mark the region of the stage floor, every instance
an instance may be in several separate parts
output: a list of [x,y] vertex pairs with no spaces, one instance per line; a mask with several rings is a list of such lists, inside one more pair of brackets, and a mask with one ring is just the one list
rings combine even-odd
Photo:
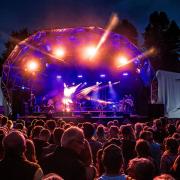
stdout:
[[105,111],[72,111],[70,112],[58,112],[50,114],[46,113],[33,113],[33,115],[27,115],[18,117],[21,119],[25,119],[27,121],[31,121],[34,119],[41,119],[45,120],[52,119],[59,120],[63,120],[67,122],[71,122],[80,123],[88,121],[93,123],[97,122],[99,123],[103,123],[103,124],[113,120],[117,120],[121,123],[127,122],[126,123],[130,122],[134,123],[139,122],[147,122],[149,117],[135,114],[129,114],[121,112]]

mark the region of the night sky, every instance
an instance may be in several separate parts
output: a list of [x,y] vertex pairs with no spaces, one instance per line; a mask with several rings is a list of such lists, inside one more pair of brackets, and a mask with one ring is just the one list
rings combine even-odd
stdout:
[[0,52],[2,51],[3,43],[8,38],[8,33],[14,30],[18,30],[24,27],[26,27],[31,30],[55,27],[63,28],[68,27],[91,26],[95,26],[104,27],[107,23],[112,12],[117,13],[121,19],[126,18],[135,25],[139,32],[142,33],[148,22],[149,14],[156,10],[160,11],[164,11],[167,13],[170,20],[175,20],[179,26],[180,22],[180,0],[35,0],[0,0],[0,31],[1,35],[0,40]]

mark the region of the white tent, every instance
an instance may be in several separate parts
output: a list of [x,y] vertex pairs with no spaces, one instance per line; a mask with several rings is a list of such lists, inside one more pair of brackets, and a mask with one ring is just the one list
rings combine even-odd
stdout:
[[157,103],[160,104],[164,104],[165,112],[165,116],[167,116],[169,118],[180,118],[180,73],[177,73],[165,71],[160,70],[158,71],[157,71],[156,75],[158,82],[158,98]]

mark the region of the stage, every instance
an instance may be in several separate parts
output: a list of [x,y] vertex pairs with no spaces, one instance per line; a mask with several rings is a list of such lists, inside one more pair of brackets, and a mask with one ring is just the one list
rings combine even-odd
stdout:
[[[81,27],[79,28],[56,29],[40,31],[30,36],[26,40],[19,43],[5,62],[3,67],[1,84],[3,94],[7,102],[7,108],[14,121],[18,115],[26,115],[20,118],[30,119],[37,118],[46,119],[50,118],[57,119],[78,119],[83,121],[87,120],[96,121],[108,121],[114,119],[121,121],[125,119],[138,119],[138,114],[145,114],[148,97],[146,90],[150,82],[151,74],[149,71],[151,68],[148,58],[144,57],[143,62],[139,59],[143,57],[143,53],[125,37],[111,31],[102,46],[97,52],[97,46],[100,40],[107,31],[98,27]],[[32,118],[28,114],[33,114]]]
[[41,119],[45,121],[51,119],[53,119],[57,121],[60,120],[67,122],[74,122],[75,124],[79,123],[88,122],[105,124],[113,120],[118,120],[120,124],[126,124],[130,122],[132,123],[141,122],[147,122],[149,117],[135,114],[129,114],[121,112],[105,111],[76,111],[64,112],[60,111],[62,112],[51,113],[53,114],[43,113],[33,113],[32,115],[20,116],[19,119],[23,119],[27,122],[29,123],[33,121],[33,119]]

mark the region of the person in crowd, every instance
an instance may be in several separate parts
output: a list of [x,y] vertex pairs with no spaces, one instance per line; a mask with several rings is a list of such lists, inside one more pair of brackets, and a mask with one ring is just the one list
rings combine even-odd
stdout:
[[4,155],[4,150],[2,142],[4,137],[6,136],[7,132],[4,128],[0,128],[0,160],[3,159]]
[[8,117],[4,116],[1,118],[1,127],[2,127],[6,126],[7,120],[8,122]]
[[48,147],[50,145],[49,141],[51,134],[49,130],[44,128],[40,131],[39,137],[40,138],[35,141],[34,142],[36,153],[36,154],[38,161],[46,155],[43,151],[43,148]]
[[121,142],[122,142],[121,148],[122,146],[122,151],[124,159],[124,160],[125,170],[128,164],[129,160],[135,158],[136,154],[135,152],[135,148],[136,140],[135,142],[134,132],[131,126],[129,125],[123,125],[120,127],[120,131],[122,136]]
[[162,174],[160,175],[155,177],[153,180],[175,180],[171,175],[167,174]]
[[113,125],[114,125],[113,121],[109,121],[107,124],[107,128],[109,128]]
[[110,139],[114,138],[119,139],[119,128],[118,127],[113,125],[113,126],[110,127],[109,134],[109,139]]
[[23,126],[22,132],[26,135],[27,131],[25,120],[21,119],[19,119],[15,122],[17,123],[21,123]]
[[159,168],[157,164],[156,165],[156,161],[152,158],[152,156],[149,143],[148,142],[148,141],[141,139],[140,139],[136,141],[136,144],[135,149],[137,154],[137,158],[146,158],[150,160],[153,164],[155,168],[155,174],[156,176],[159,172]]
[[53,140],[53,132],[57,125],[55,121],[56,120],[47,120],[46,123],[46,125],[45,125],[48,130],[50,131],[51,135],[49,142],[53,144],[54,143]]
[[162,119],[155,119],[153,122],[154,126],[153,127],[154,132],[153,133],[154,140],[160,144],[164,144],[163,143],[164,138],[167,136],[166,130],[163,125],[162,123]]
[[96,164],[96,154],[98,151],[98,150],[102,148],[102,144],[94,139],[93,137],[95,133],[95,132],[94,128],[92,124],[88,122],[84,122],[86,123],[83,123],[83,130],[85,138],[86,138],[90,145],[93,157],[93,163]]
[[35,124],[37,120],[38,119],[33,119],[30,124],[29,126],[28,124],[27,135],[29,138],[31,135],[32,130],[35,126]]
[[134,127],[135,131],[135,138],[138,139],[139,139],[140,132],[143,130],[143,126],[142,123],[136,123]]
[[26,141],[22,133],[18,131],[14,131],[10,133],[3,139],[3,145],[5,154],[3,159],[0,162],[0,178],[4,180],[12,180],[16,179],[21,180],[39,180],[42,178],[43,174],[43,173],[39,165],[36,163],[31,162],[26,159],[25,154],[26,145]]
[[31,162],[37,163],[38,161],[37,162],[35,147],[33,141],[29,139],[26,139],[26,148],[25,155],[28,161],[29,160]]
[[158,169],[160,168],[161,151],[161,147],[159,143],[155,142],[153,138],[153,134],[152,131],[148,131],[148,130],[146,131],[142,131],[140,134],[140,138],[145,140],[149,143],[151,154],[152,157],[156,164]]
[[130,159],[130,163],[129,161],[127,172],[129,176],[133,179],[138,180],[152,180],[154,176],[154,173],[155,169],[153,164],[149,159],[143,158],[135,158],[131,160]]
[[34,125],[35,126],[40,126],[45,127],[45,123],[42,119],[38,119],[38,121],[37,119]]
[[172,137],[172,135],[176,132],[176,128],[174,124],[168,124],[167,127],[168,137]]
[[112,144],[108,146],[103,150],[102,159],[102,163],[104,167],[105,171],[99,178],[98,180],[121,180],[126,179],[126,177],[121,171],[121,169],[123,165],[123,158],[121,148],[113,144]]
[[54,173],[50,173],[42,177],[42,180],[62,180],[64,179],[60,176]]
[[178,143],[179,147],[180,145],[180,133],[175,132],[172,136],[172,138],[176,139]]
[[56,173],[66,180],[86,180],[87,178],[86,171],[86,167],[82,160],[81,159],[80,155],[82,151],[85,147],[85,141],[83,132],[80,128],[76,127],[71,127],[67,129],[66,129],[63,134],[61,140],[61,146],[58,146],[54,152],[50,154],[45,157],[44,158],[41,163],[44,173],[47,174],[52,172]]
[[[121,147],[121,141],[118,139],[112,138],[114,139],[111,139],[104,144],[102,149],[101,149],[97,152],[96,159],[96,165],[98,177],[100,177],[105,171],[102,161],[102,157],[103,151],[106,147],[113,144],[119,147]],[[123,165],[124,167],[124,164]]]
[[176,159],[172,167],[171,172],[171,173],[175,179],[180,179],[180,154]]
[[44,127],[37,125],[39,126],[34,126],[30,134],[31,139],[34,141],[36,141],[36,139],[39,139],[39,135],[41,131],[43,128]]
[[95,165],[94,167],[92,155],[91,148],[88,141],[85,139],[84,143],[84,147],[81,152],[80,155],[81,159],[83,162],[86,168],[86,170],[87,180],[91,180],[95,178],[96,176],[96,170],[97,172]]
[[142,139],[140,139],[136,141],[135,151],[136,151],[138,159],[139,158],[146,158],[152,160],[151,155],[150,147],[147,141]]
[[17,130],[23,132],[23,129],[24,127],[22,123],[16,123],[15,128]]
[[99,125],[97,128],[96,133],[96,140],[101,143],[104,144],[107,140],[105,136],[105,130],[103,125]]
[[64,129],[63,129],[59,127],[57,128],[55,128],[53,132],[53,142],[55,143],[51,144],[47,145],[49,146],[43,147],[43,154],[48,154],[54,152],[57,146],[62,146],[60,145],[61,143],[61,138],[64,131]]
[[171,168],[174,162],[177,157],[178,149],[178,144],[176,140],[172,138],[167,138],[165,142],[165,150],[161,158],[160,167],[161,173],[170,173]]
[[6,125],[8,132],[12,130],[13,128],[13,121],[12,120],[8,120],[6,124]]

